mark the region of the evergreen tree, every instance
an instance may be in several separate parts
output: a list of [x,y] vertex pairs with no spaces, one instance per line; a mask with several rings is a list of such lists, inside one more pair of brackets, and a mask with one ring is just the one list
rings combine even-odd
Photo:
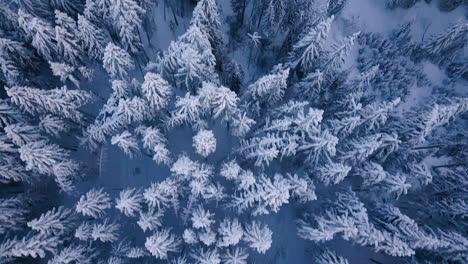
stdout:
[[245,235],[243,240],[247,242],[251,248],[255,249],[259,253],[263,254],[271,247],[272,239],[272,233],[268,226],[259,223],[255,221],[245,227]]
[[48,90],[42,90],[30,87],[22,87],[16,86],[11,88],[5,87],[8,95],[13,103],[19,106],[24,111],[32,115],[37,114],[48,114],[48,113],[67,118],[80,122],[83,120],[83,116],[79,109],[82,106],[91,101],[91,96],[87,92],[78,90],[70,90],[63,86],[64,87]]
[[156,232],[151,236],[146,238],[145,246],[150,252],[152,255],[158,259],[167,259],[168,253],[173,252],[179,252],[179,246],[182,242],[178,238],[169,232],[169,230],[163,229]]
[[81,55],[82,51],[79,42],[77,25],[75,20],[66,14],[56,10],[55,13],[55,38],[57,42],[57,51],[63,56],[65,60],[74,65],[79,65],[81,61]]
[[111,208],[111,200],[108,193],[107,193],[102,189],[92,189],[84,195],[82,195],[76,205],[76,211],[86,216],[90,216],[95,218],[100,217],[104,215],[104,210]]
[[326,68],[327,72],[336,72],[344,65],[345,61],[345,60],[353,45],[357,37],[359,36],[360,32],[357,32],[341,41],[340,43],[334,45],[334,47],[333,51],[329,54],[328,58],[324,64],[325,69]]
[[110,17],[113,23],[112,24],[115,28],[119,35],[123,46],[126,50],[132,53],[140,53],[142,50],[142,44],[140,38],[139,32],[139,28],[142,23],[141,17],[146,12],[138,5],[137,1],[131,0],[110,0],[108,6]]
[[220,23],[221,25],[220,17],[217,5],[215,0],[202,0],[197,3],[192,15],[191,24],[197,26],[209,40],[214,53],[218,53],[223,42],[220,30]]
[[317,65],[315,61],[321,54],[322,51],[333,21],[335,16],[331,16],[318,24],[318,25],[314,27],[310,26],[307,32],[305,32],[301,38],[294,46],[291,54],[292,66],[293,68],[299,65],[303,71],[307,71],[308,69],[312,68],[314,64]]
[[127,71],[134,69],[134,64],[129,54],[124,50],[120,48],[114,44],[109,42],[106,47],[104,51],[103,60],[103,64],[104,68],[109,74],[113,78],[117,77],[124,78],[127,76]]
[[152,111],[158,111],[168,106],[170,97],[172,96],[172,89],[168,82],[163,79],[159,74],[148,73],[145,75],[145,79],[141,87],[142,93],[144,97],[149,103]]
[[32,46],[37,50],[39,54],[49,61],[54,59],[55,52],[57,49],[57,43],[55,37],[55,32],[51,25],[47,22],[37,17],[33,16],[20,9],[18,11],[18,16],[19,26],[25,31],[26,35],[31,41]]
[[68,233],[73,227],[74,223],[73,214],[73,210],[65,208],[61,206],[62,207],[55,208],[43,214],[38,218],[32,220],[27,223],[28,227],[29,227],[33,230],[38,231],[41,233],[57,235],[62,235],[60,234]]
[[424,44],[421,48],[429,54],[431,59],[438,63],[446,61],[452,61],[456,55],[458,51],[462,50],[465,46],[467,41],[468,29],[468,23],[463,24],[457,24],[453,26],[445,32],[439,34],[432,37],[432,39]]
[[90,57],[97,59],[102,59],[104,52],[104,43],[107,38],[105,32],[101,29],[95,25],[84,16],[78,14],[78,21],[77,25],[78,29],[77,32],[77,36],[80,40],[84,48],[87,52]]

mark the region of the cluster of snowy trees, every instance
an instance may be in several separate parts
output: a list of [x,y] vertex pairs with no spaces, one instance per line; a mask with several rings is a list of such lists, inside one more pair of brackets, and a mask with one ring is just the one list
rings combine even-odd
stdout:
[[[462,21],[422,41],[411,38],[412,23],[406,23],[388,34],[371,32],[364,28],[340,31],[345,35],[331,37],[349,0],[310,1],[306,0],[230,0],[233,17],[226,18],[218,0],[201,0],[194,4],[190,17],[184,17],[186,5],[168,1],[136,0],[12,0],[0,5],[0,262],[11,263],[41,259],[39,263],[152,263],[156,260],[174,264],[241,264],[264,261],[264,256],[273,255],[275,230],[282,229],[268,222],[268,215],[283,216],[284,208],[295,209],[297,235],[320,248],[311,258],[318,263],[351,263],[325,243],[338,238],[409,263],[468,263],[467,198],[468,171],[466,134],[468,103],[466,91],[466,50],[468,23]],[[115,188],[92,186],[94,178],[102,176],[103,154],[108,148],[125,153],[128,159],[149,160],[168,173],[159,175],[143,186]],[[155,9],[171,8],[173,27],[183,24],[184,31],[161,52],[154,51]],[[423,63],[439,68],[445,87],[433,84],[423,69]],[[378,3],[389,8],[410,8],[419,1],[388,0]],[[444,13],[463,5],[462,0],[441,0],[437,3]],[[174,136],[181,133],[190,137],[174,144]],[[422,90],[429,95],[423,98],[416,92]]]

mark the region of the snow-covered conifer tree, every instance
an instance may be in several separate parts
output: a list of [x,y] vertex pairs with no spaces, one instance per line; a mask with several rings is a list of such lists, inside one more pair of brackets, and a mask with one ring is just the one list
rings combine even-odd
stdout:
[[79,39],[77,35],[78,31],[76,21],[65,13],[55,10],[55,38],[57,42],[57,49],[58,53],[62,55],[66,61],[74,65],[79,65],[81,58],[81,46],[79,43]]
[[89,248],[82,245],[76,244],[70,244],[54,254],[53,258],[48,261],[48,264],[53,264],[72,263],[73,261],[77,261],[81,263],[90,263],[94,257],[94,253],[92,249]]
[[12,197],[10,198],[0,199],[0,210],[3,212],[0,216],[0,234],[4,234],[8,231],[13,231],[21,229],[21,226],[27,222],[26,217],[29,212],[29,208],[27,208],[27,202],[20,197]]
[[178,183],[173,179],[168,178],[163,181],[159,183],[152,183],[150,187],[145,190],[143,195],[148,205],[152,207],[156,207],[160,209],[164,207],[177,206],[179,193],[180,192]]
[[7,239],[0,245],[0,256],[7,258],[16,257],[20,257],[45,258],[47,252],[53,253],[61,242],[57,236],[53,236],[42,233],[28,233],[27,235],[20,239],[17,238]]
[[185,229],[183,235],[183,239],[185,243],[189,244],[193,244],[198,243],[198,238],[196,234],[193,229],[189,228],[190,229]]
[[201,207],[198,207],[193,211],[191,219],[193,228],[198,229],[202,228],[206,229],[210,227],[215,221],[211,219],[214,215]]
[[337,184],[339,183],[347,176],[351,169],[351,167],[344,165],[340,163],[328,163],[319,169],[319,173],[318,176],[320,180],[321,181],[327,185],[333,184]]
[[214,136],[213,132],[209,130],[200,130],[193,138],[193,145],[197,153],[206,158],[209,154],[213,153],[216,149],[216,139]]
[[315,258],[315,262],[319,264],[347,264],[349,263],[348,260],[341,256],[337,255],[334,251],[326,250],[323,253],[316,257]]
[[223,263],[228,264],[248,264],[247,260],[249,255],[244,248],[236,247],[232,249],[229,249],[222,255],[222,259]]
[[221,23],[219,11],[215,0],[200,0],[194,9],[193,14],[191,21],[191,24],[193,24],[200,28],[200,29],[210,41],[211,47],[215,50],[219,49],[222,44],[222,38],[220,30],[220,25]]
[[234,114],[238,112],[238,102],[239,100],[236,93],[225,87],[223,85],[217,89],[213,95],[212,101],[213,109],[213,117],[215,118],[222,117],[223,120],[228,120],[232,118]]
[[29,227],[33,230],[43,233],[57,235],[61,235],[68,232],[73,228],[74,224],[73,211],[70,209],[59,206],[61,207],[54,208],[43,214],[38,218],[32,220],[27,223],[28,227]]
[[75,69],[74,67],[65,63],[61,63],[49,62],[50,63],[50,67],[54,75],[59,77],[61,82],[64,83],[68,80],[69,81],[73,83],[76,87],[79,87],[79,81],[75,75],[72,73],[76,70]]
[[220,175],[224,177],[229,180],[234,180],[238,178],[242,170],[241,168],[235,160],[231,160],[231,161],[223,163],[221,166],[220,173]]
[[76,228],[74,236],[80,240],[86,241],[91,239],[92,237],[92,231],[93,227],[90,223],[85,221]]
[[92,189],[84,195],[82,195],[76,205],[76,211],[86,216],[90,216],[95,218],[103,216],[105,210],[111,208],[111,200],[108,193],[107,193],[102,189]]
[[70,90],[65,87],[48,90],[41,90],[36,88],[15,86],[11,88],[5,87],[6,91],[12,102],[20,107],[24,111],[33,115],[36,114],[46,114],[48,113],[72,119],[78,122],[82,120],[82,115],[79,108],[89,102],[90,102],[91,98],[90,94],[84,91],[78,90]]
[[141,17],[146,11],[138,5],[138,1],[130,0],[109,0],[109,13],[113,23],[112,23],[119,35],[122,43],[125,49],[133,53],[141,53],[142,45],[139,34],[139,28],[142,23]]
[[116,145],[124,151],[124,153],[132,157],[139,152],[138,142],[136,138],[126,130],[120,134],[112,137],[111,142],[112,145]]
[[336,146],[338,143],[339,139],[327,130],[323,130],[316,134],[308,135],[298,148],[299,151],[304,151],[307,156],[307,160],[315,164],[321,159],[325,158],[325,160],[329,159],[334,156],[335,156],[336,152]]
[[179,125],[186,122],[193,122],[200,119],[204,112],[205,107],[201,104],[199,96],[194,96],[187,92],[184,97],[176,97],[175,105],[176,109],[172,111],[169,123],[172,127],[173,126]]
[[172,89],[168,82],[163,79],[159,74],[148,72],[143,79],[145,79],[141,87],[142,93],[144,97],[149,103],[152,111],[158,111],[164,108],[169,104],[169,100],[172,94]]
[[255,249],[259,253],[263,254],[271,247],[272,241],[272,232],[267,225],[263,225],[255,221],[250,224],[245,226],[245,231],[243,240],[247,242],[251,248]]
[[335,72],[339,70],[344,64],[347,56],[351,49],[357,37],[359,36],[360,32],[357,32],[341,41],[340,43],[334,45],[334,49],[329,55],[328,59],[325,63],[324,66],[327,70],[327,72]]
[[174,252],[179,252],[179,247],[181,243],[180,239],[174,235],[170,233],[170,231],[166,229],[164,229],[155,232],[152,236],[146,238],[145,246],[152,255],[158,259],[167,259],[169,253]]
[[262,77],[248,87],[249,93],[255,101],[257,101],[269,104],[273,104],[278,101],[282,98],[285,92],[287,85],[287,79],[289,75],[289,69],[281,70],[275,73],[270,74]]
[[94,224],[92,229],[91,236],[94,240],[99,240],[102,242],[114,242],[118,240],[118,235],[119,237],[118,230],[120,229],[120,225],[116,223],[111,222],[107,219],[106,219],[101,223]]
[[132,98],[122,99],[118,101],[117,109],[117,114],[121,116],[129,125],[133,122],[140,122],[147,118],[148,114],[148,107],[146,103],[142,98],[136,96]]
[[127,77],[128,71],[134,69],[134,64],[132,59],[128,53],[114,44],[109,42],[104,50],[103,61],[103,66],[112,78],[118,77],[123,78]]
[[155,208],[150,208],[146,211],[140,211],[139,218],[137,222],[137,223],[143,231],[143,232],[156,230],[162,226],[162,219],[164,212],[163,210],[157,210],[157,212]]
[[211,249],[207,249],[206,252],[204,248],[199,248],[190,254],[191,258],[195,260],[197,264],[220,264],[221,262],[221,258],[217,248]]
[[422,48],[431,55],[430,59],[438,62],[446,60],[452,60],[459,50],[462,50],[466,45],[468,29],[468,23],[462,23],[452,26],[451,28],[444,32],[434,36],[430,41],[425,43]]
[[103,42],[107,39],[105,32],[101,29],[95,25],[84,16],[78,14],[78,21],[77,25],[78,29],[77,32],[77,36],[80,40],[83,46],[83,47],[92,58],[101,59],[103,55],[105,46],[104,48],[105,43]]
[[54,55],[56,54],[57,47],[57,43],[55,37],[55,32],[51,25],[47,22],[41,19],[42,18],[35,17],[29,14],[22,9],[19,9],[18,14],[18,19],[20,27],[25,31],[27,36],[32,40],[32,44],[45,59],[50,61],[54,59]]
[[38,132],[37,127],[35,127],[21,122],[19,123],[13,124],[5,126],[4,130],[8,138],[15,144],[20,147],[28,143],[30,143],[44,139],[42,135]]
[[133,188],[127,188],[129,189],[121,190],[119,198],[116,199],[116,203],[115,207],[121,212],[127,216],[135,216],[137,212],[138,213],[141,212],[142,208],[143,197],[139,192],[139,191]]
[[26,169],[34,171],[39,173],[44,174],[54,175],[54,167],[60,163],[68,160],[69,153],[65,150],[61,148],[57,145],[49,142],[45,140],[40,140],[22,145],[18,150],[20,157],[26,164]]
[[331,16],[318,24],[318,25],[314,27],[310,27],[304,34],[300,40],[293,46],[292,54],[293,66],[300,65],[303,71],[306,71],[314,65],[314,63],[317,64],[315,61],[323,50],[325,42],[328,36],[334,17],[335,16]]
[[225,247],[233,245],[233,246],[238,244],[241,240],[243,236],[243,229],[240,223],[237,218],[236,218],[232,220],[230,219],[224,219],[220,224],[218,230],[219,235],[220,233],[221,239],[219,243],[219,246]]

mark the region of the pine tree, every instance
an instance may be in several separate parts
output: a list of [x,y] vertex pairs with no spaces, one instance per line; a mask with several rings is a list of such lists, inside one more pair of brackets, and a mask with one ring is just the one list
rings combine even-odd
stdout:
[[126,130],[120,134],[112,137],[111,142],[112,145],[116,145],[123,150],[125,154],[129,155],[130,157],[134,157],[135,154],[139,153],[138,141],[137,140],[131,133]]
[[74,236],[80,240],[85,241],[87,241],[91,239],[92,237],[92,232],[93,226],[88,222],[85,221],[76,228]]
[[81,5],[80,1],[70,0],[72,1],[62,0],[51,0],[50,2],[50,6],[51,4],[53,8],[58,9],[71,15],[73,15],[77,13],[81,10]]
[[30,143],[44,139],[43,137],[38,131],[37,127],[35,127],[21,122],[15,124],[4,126],[4,130],[8,138],[10,138],[14,144],[20,147],[28,143]]
[[73,73],[76,69],[74,67],[65,63],[59,63],[49,62],[50,66],[51,69],[54,75],[59,77],[61,82],[64,83],[68,80],[74,84],[75,86],[79,88],[79,81],[77,78]]
[[468,29],[468,23],[463,24],[457,24],[453,26],[445,32],[439,34],[432,37],[432,39],[424,44],[421,48],[429,54],[431,59],[438,63],[445,61],[449,61],[453,60],[457,53],[457,52],[461,50],[466,46]]
[[94,224],[92,230],[91,237],[95,240],[99,240],[102,242],[114,242],[118,240],[118,230],[120,229],[120,225],[119,224],[110,222],[107,218],[102,223]]
[[136,97],[125,99],[119,99],[117,107],[116,114],[120,116],[129,124],[136,122],[140,122],[144,120],[148,117],[148,111],[149,113],[148,107],[145,101],[142,98],[134,96]]
[[263,76],[258,80],[254,83],[249,86],[248,89],[249,93],[254,100],[260,102],[264,103],[273,104],[280,100],[283,96],[285,92],[287,85],[287,79],[289,75],[289,69],[284,70],[279,70],[278,72]]
[[228,264],[247,264],[247,259],[249,255],[244,248],[235,247],[234,249],[228,249],[225,254],[222,255],[222,259],[223,263]]
[[100,189],[92,189],[84,195],[82,195],[76,205],[76,211],[86,216],[90,216],[96,218],[100,217],[104,215],[104,210],[111,208],[111,200],[108,193],[104,192],[102,188]]
[[197,153],[206,158],[211,153],[215,152],[216,148],[216,139],[214,136],[213,132],[209,130],[200,130],[193,138],[193,146],[195,149]]
[[37,17],[32,16],[21,9],[19,9],[18,14],[18,19],[20,27],[25,31],[28,38],[32,40],[32,45],[45,59],[50,61],[54,59],[55,52],[57,49],[57,43],[55,37],[55,32],[51,25],[47,22]]
[[162,218],[164,214],[164,210],[159,210],[157,211],[153,208],[149,208],[146,212],[142,211],[140,211],[139,215],[139,219],[137,223],[144,232],[157,230],[158,228],[162,227]]
[[204,209],[200,206],[193,211],[191,219],[193,228],[198,229],[208,229],[215,221],[211,219],[211,218],[215,215]]
[[63,162],[67,161],[69,156],[69,152],[61,148],[57,145],[49,142],[45,140],[41,140],[22,145],[18,150],[20,157],[26,164],[26,169],[43,174],[54,175],[54,166],[56,166]]
[[3,212],[0,216],[0,234],[4,234],[8,231],[13,231],[20,230],[22,225],[26,224],[27,220],[26,219],[28,212],[29,214],[29,209],[27,206],[27,201],[20,196],[15,196],[17,197],[5,198],[0,199],[0,210]]
[[336,136],[332,135],[328,130],[323,130],[316,134],[312,134],[307,136],[298,148],[299,151],[303,151],[307,156],[307,161],[311,162],[315,165],[322,159],[328,160],[332,157],[336,155],[336,146],[339,140]]
[[93,250],[89,248],[82,245],[76,244],[70,244],[59,251],[61,252],[56,252],[53,257],[48,262],[48,264],[54,264],[71,263],[74,261],[81,263],[91,263],[95,256]]
[[212,249],[207,249],[205,252],[205,249],[201,248],[195,250],[190,254],[191,258],[195,260],[197,264],[220,264],[221,262],[220,254],[216,248]]
[[246,225],[245,230],[244,236],[243,240],[247,242],[251,248],[255,249],[259,253],[263,254],[271,247],[272,241],[272,231],[265,225],[263,225],[255,221],[253,221],[250,225]]
[[323,253],[315,258],[315,262],[318,264],[347,264],[349,263],[348,260],[341,256],[337,255],[334,251],[326,250]]
[[48,114],[48,113],[72,119],[73,120],[79,122],[84,118],[78,108],[91,101],[91,96],[87,92],[79,90],[70,90],[63,86],[64,87],[48,90],[40,90],[35,88],[15,86],[11,88],[5,87],[5,89],[12,102],[17,105],[23,110],[31,115],[40,114]]
[[336,184],[340,183],[343,179],[347,176],[351,169],[351,167],[344,165],[340,163],[329,163],[324,166],[320,168],[319,167],[319,172],[318,177],[325,185]]
[[87,52],[90,57],[97,59],[102,59],[104,51],[104,42],[106,41],[107,37],[104,31],[102,30],[90,21],[84,16],[78,14],[78,25],[77,36],[80,40],[84,48]]
[[103,62],[103,67],[109,74],[113,78],[119,77],[122,78],[126,78],[128,70],[132,70],[134,68],[134,64],[129,54],[124,50],[120,48],[113,43],[109,42],[106,47],[104,51]]
[[81,61],[81,55],[82,51],[79,42],[77,25],[75,20],[66,14],[57,10],[55,12],[55,38],[57,42],[57,51],[63,56],[65,60],[71,64],[75,65],[79,65]]
[[210,43],[197,25],[191,25],[185,33],[179,37],[177,41],[172,41],[167,50],[166,50],[161,58],[160,65],[160,70],[164,78],[185,88],[195,91],[195,88],[203,81],[207,81],[218,82],[218,76],[215,70],[215,66],[216,62],[212,50]]
[[144,97],[149,103],[152,111],[158,111],[168,106],[170,97],[172,96],[172,89],[168,82],[163,79],[160,75],[148,72],[145,76],[145,79],[141,87],[142,93]]
[[243,236],[243,229],[240,223],[237,218],[236,218],[232,220],[230,219],[224,219],[220,224],[218,230],[219,235],[221,236],[221,240],[218,244],[222,247],[234,246],[238,244],[241,240]]
[[178,203],[179,192],[180,192],[179,188],[179,184],[173,179],[169,178],[159,183],[152,183],[150,187],[145,190],[143,195],[147,204],[151,207],[156,207],[159,209],[168,207],[172,206],[177,207]]
[[38,218],[31,220],[26,224],[33,230],[38,231],[41,233],[57,235],[61,235],[69,232],[73,228],[74,224],[73,210],[61,206],[60,207],[54,208],[43,214]]
[[133,188],[130,188],[123,190],[120,192],[120,196],[116,200],[116,204],[115,206],[119,211],[127,216],[135,216],[137,212],[138,213],[142,211],[142,207],[143,197],[139,192],[139,191]]
[[0,255],[6,258],[16,257],[20,257],[45,258],[47,252],[53,253],[61,242],[57,236],[50,236],[44,233],[32,234],[34,233],[29,233],[21,239],[16,238],[10,239],[6,239],[0,246]]
[[239,99],[235,93],[229,89],[223,86],[222,86],[216,90],[212,99],[212,104],[214,108],[213,111],[213,117],[215,118],[222,117],[222,120],[228,120],[232,118],[234,114],[238,112],[238,103]]
[[360,32],[357,32],[341,41],[340,43],[334,45],[334,50],[329,54],[328,58],[323,66],[326,70],[328,72],[337,72],[345,63],[346,58],[352,47],[357,37],[359,36]]
[[197,3],[192,15],[191,24],[197,26],[209,40],[214,51],[219,51],[220,47],[223,43],[220,29],[221,22],[217,4],[215,0],[202,0]]
[[119,35],[121,40],[122,44],[126,50],[132,53],[140,53],[142,50],[142,45],[139,34],[139,28],[142,23],[141,17],[146,11],[138,5],[137,1],[131,0],[110,0],[109,3],[109,13],[113,23],[112,23]]
[[156,232],[151,236],[146,238],[145,247],[149,250],[152,255],[158,259],[168,259],[168,253],[173,252],[179,252],[179,247],[181,243],[181,240],[172,234],[167,229],[163,229]]
[[293,46],[291,57],[292,63],[293,68],[299,65],[305,72],[312,67],[317,64],[314,60],[318,58],[323,50],[326,39],[331,28],[332,23],[334,19],[334,16],[331,16],[318,24],[316,27],[310,27],[307,32],[305,32],[301,39]]

